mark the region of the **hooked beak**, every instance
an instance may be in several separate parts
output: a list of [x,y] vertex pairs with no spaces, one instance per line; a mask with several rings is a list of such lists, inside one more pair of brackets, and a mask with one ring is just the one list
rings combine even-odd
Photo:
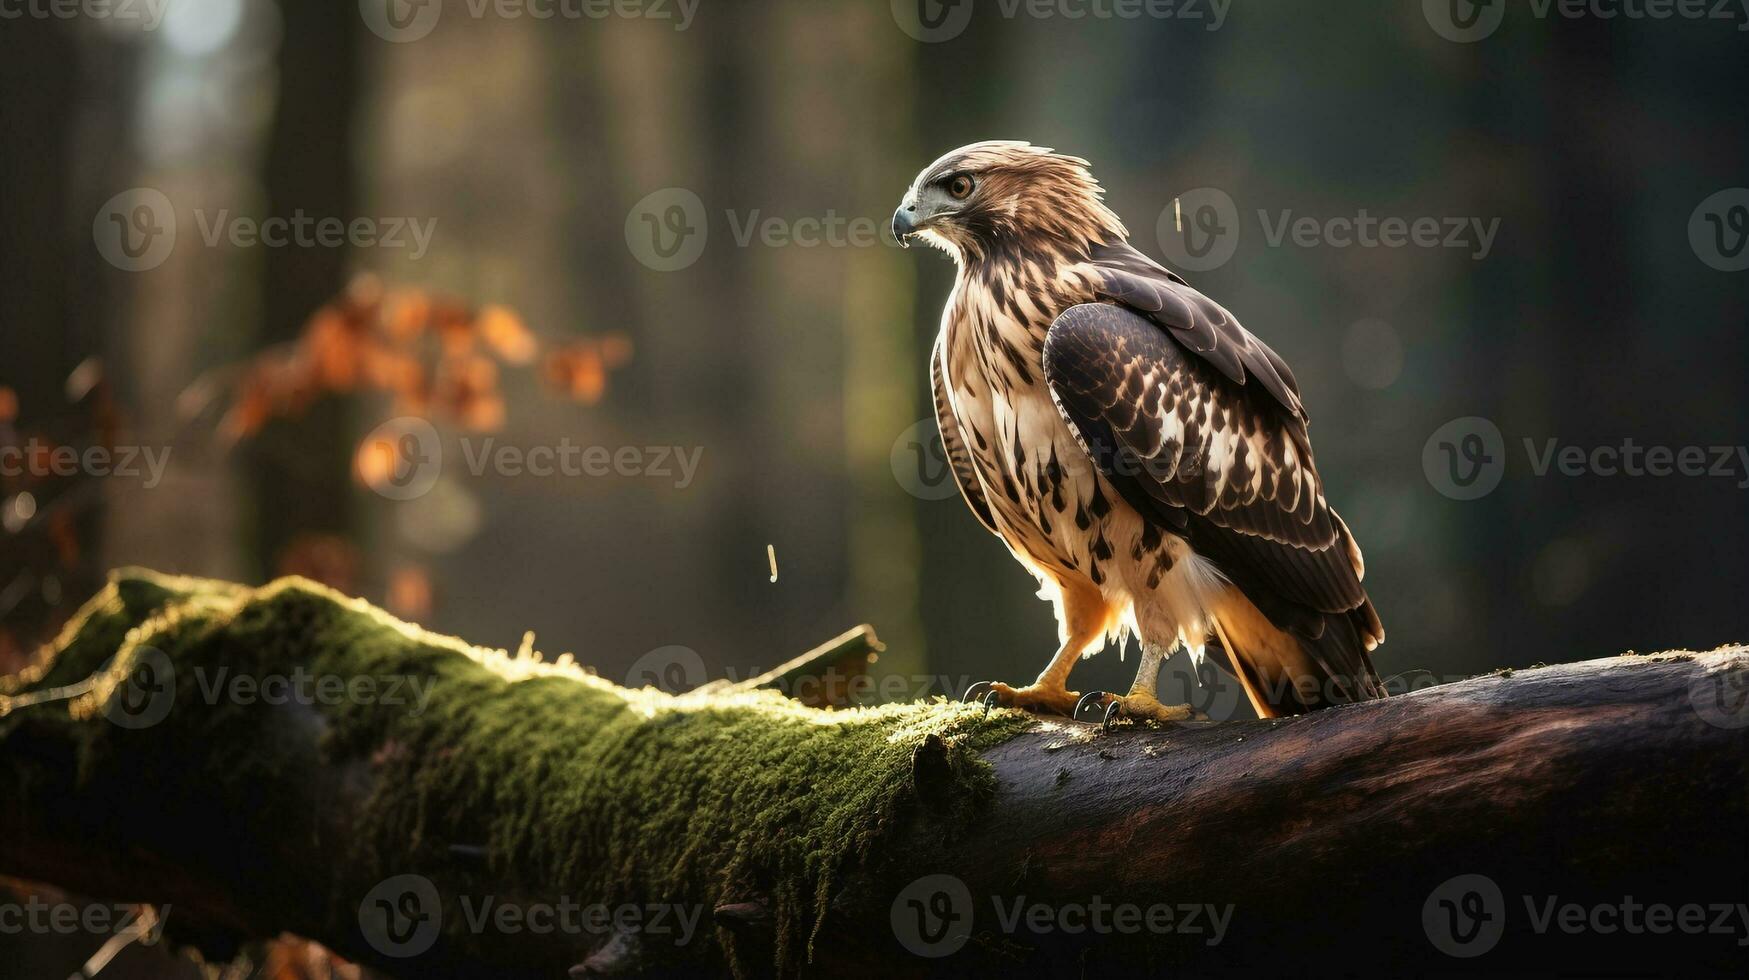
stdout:
[[893,235],[900,245],[908,248],[910,238],[916,234],[919,225],[917,217],[917,206],[914,196],[908,193],[893,215],[892,227]]

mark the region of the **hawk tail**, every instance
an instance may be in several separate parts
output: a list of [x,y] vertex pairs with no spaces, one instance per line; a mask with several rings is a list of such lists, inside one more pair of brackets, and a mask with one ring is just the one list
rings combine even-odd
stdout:
[[1235,589],[1214,614],[1215,636],[1258,715],[1267,718],[1298,714],[1328,706],[1385,697],[1385,691],[1368,653],[1383,638],[1383,629],[1369,599],[1349,612],[1311,615],[1288,631],[1278,628]]

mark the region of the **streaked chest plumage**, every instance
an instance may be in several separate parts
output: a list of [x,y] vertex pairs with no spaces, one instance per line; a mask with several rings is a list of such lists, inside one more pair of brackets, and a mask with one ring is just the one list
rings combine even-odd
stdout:
[[1161,544],[1161,534],[1149,530],[1099,475],[1054,404],[1043,375],[1043,344],[1052,322],[1065,308],[1095,299],[1089,274],[1076,264],[1048,269],[1032,263],[1013,263],[1010,271],[962,277],[948,302],[942,324],[945,375],[955,417],[964,432],[969,455],[1004,540],[1029,565],[1060,575],[1078,573],[1104,586],[1120,553],[1137,557]]

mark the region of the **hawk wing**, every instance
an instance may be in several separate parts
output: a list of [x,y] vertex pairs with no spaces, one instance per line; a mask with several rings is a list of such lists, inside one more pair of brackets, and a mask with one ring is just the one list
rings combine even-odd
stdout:
[[1139,308],[1103,303],[1076,305],[1058,317],[1045,341],[1045,376],[1058,408],[1082,445],[1115,488],[1146,517],[1169,524],[1221,570],[1277,628],[1297,636],[1309,655],[1356,696],[1378,696],[1378,682],[1365,653],[1383,640],[1382,626],[1361,583],[1364,569],[1360,552],[1340,518],[1325,500],[1294,381],[1284,362],[1221,307],[1175,278],[1149,277],[1119,267],[1109,277],[1104,295],[1137,299]]
[[944,347],[942,338],[938,336],[930,358],[933,401],[941,438],[951,473],[966,502],[982,524],[993,534],[999,534],[987,500],[972,464],[960,427],[953,413],[945,378]]
[[1096,247],[1092,257],[1102,280],[1094,284],[1098,296],[1138,312],[1163,328],[1182,346],[1202,358],[1233,382],[1242,385],[1254,378],[1282,407],[1303,423],[1309,421],[1300,400],[1297,382],[1287,364],[1263,342],[1247,331],[1226,309],[1126,243]]

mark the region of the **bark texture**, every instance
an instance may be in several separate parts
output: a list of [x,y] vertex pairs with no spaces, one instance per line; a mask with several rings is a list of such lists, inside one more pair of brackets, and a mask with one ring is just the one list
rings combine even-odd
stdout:
[[1741,974],[1749,956],[1749,733],[1749,655],[1740,649],[1617,658],[1489,675],[1389,699],[1281,720],[1110,731],[942,702],[824,713],[768,692],[716,691],[678,697],[615,687],[560,659],[481,649],[419,630],[305,581],[285,580],[260,589],[132,571],[119,573],[32,670],[0,681],[0,871],[112,900],[170,903],[169,931],[220,955],[236,939],[295,932],[396,976],[643,974],[979,975],[1023,969],[1062,975],[1564,971]]

